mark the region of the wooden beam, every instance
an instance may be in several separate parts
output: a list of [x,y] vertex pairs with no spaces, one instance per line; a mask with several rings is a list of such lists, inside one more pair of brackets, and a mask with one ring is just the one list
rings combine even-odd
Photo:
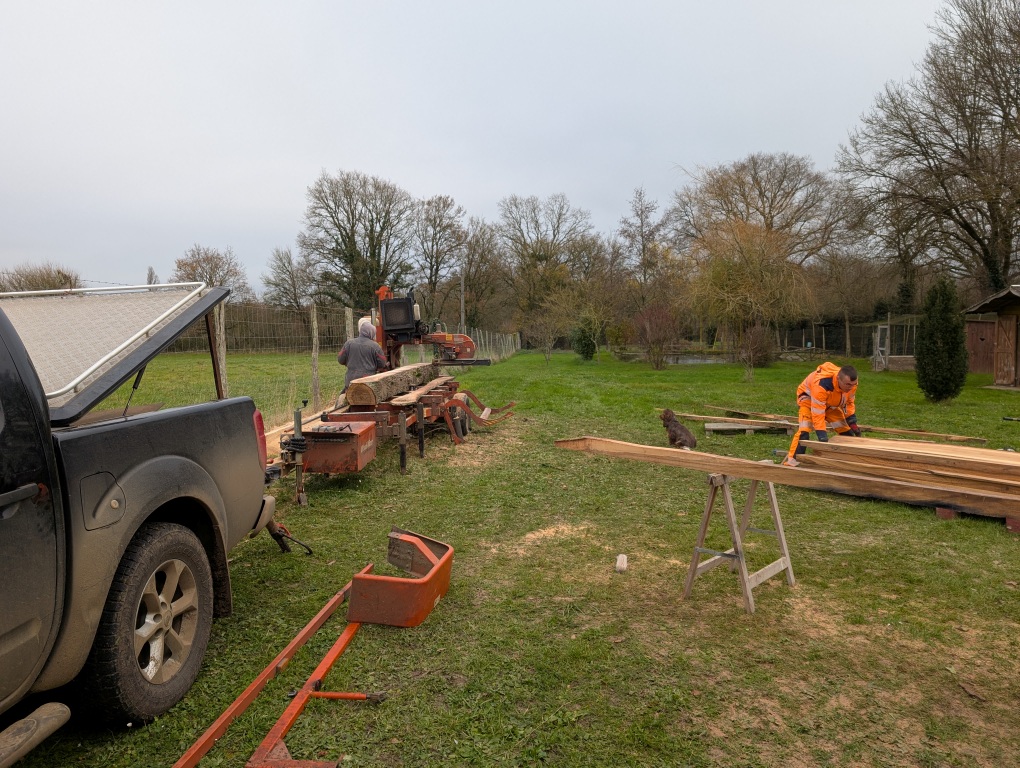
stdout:
[[346,391],[346,402],[351,405],[376,405],[408,392],[437,377],[440,369],[435,363],[417,363],[353,380]]
[[[808,455],[798,457],[800,465],[825,470],[874,477],[894,479],[917,484],[931,484],[978,491],[989,491],[1016,496],[1020,503],[1020,481],[1013,481],[984,476],[932,469],[912,469],[881,463],[874,463]],[[863,457],[848,457],[859,459]]]
[[[970,442],[983,444],[987,442],[987,438],[930,432],[925,430],[916,430],[878,427],[869,425],[860,424],[861,431],[879,434],[889,434],[922,439],[937,440],[952,442]],[[757,412],[739,410],[726,407],[706,405],[704,407],[729,413],[738,414],[744,417],[756,417],[798,424],[798,420],[787,416]]]
[[745,425],[751,427],[796,428],[800,425],[795,421],[761,419],[751,419],[731,417],[708,416],[695,414],[682,413],[676,414],[677,418],[690,420],[708,422],[718,422]]
[[790,435],[794,433],[796,427],[784,425],[779,422],[762,422],[753,424],[737,423],[725,419],[704,423],[704,429],[706,436],[721,434],[729,435],[738,434],[773,433],[784,433]]
[[970,513],[995,517],[1017,517],[1017,500],[1016,496],[990,492],[970,491],[938,486],[922,486],[907,482],[799,467],[792,467],[698,452],[640,445],[610,439],[587,437],[557,440],[556,447],[613,457],[630,459],[746,478],[817,490],[892,501],[928,507],[948,507]]
[[921,453],[932,455],[961,456],[989,460],[998,463],[1020,464],[1020,452],[997,450],[972,446],[949,446],[937,443],[913,440],[857,438],[837,435],[829,439],[838,444],[860,445],[879,448],[888,451],[896,451],[914,455]]
[[973,474],[982,474],[994,477],[1004,477],[1010,479],[1020,479],[1020,464],[1000,460],[996,455],[998,451],[986,451],[990,456],[976,456],[952,453],[934,453],[896,449],[887,449],[879,447],[884,441],[876,441],[879,445],[867,445],[862,438],[835,438],[825,443],[814,441],[803,443],[813,453],[842,455],[851,454],[889,462],[905,468],[924,469],[936,467]]
[[423,396],[433,389],[454,379],[454,376],[441,376],[430,381],[426,384],[406,394],[391,399],[390,404],[397,406],[413,405]]

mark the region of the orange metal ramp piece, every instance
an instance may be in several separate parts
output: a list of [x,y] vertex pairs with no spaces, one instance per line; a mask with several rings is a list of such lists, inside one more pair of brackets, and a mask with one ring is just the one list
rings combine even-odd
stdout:
[[349,622],[380,624],[401,627],[414,627],[422,623],[449,588],[454,552],[453,546],[395,527],[389,533],[387,561],[392,565],[412,574],[418,578],[393,577],[363,572],[355,575],[352,581],[347,618]]

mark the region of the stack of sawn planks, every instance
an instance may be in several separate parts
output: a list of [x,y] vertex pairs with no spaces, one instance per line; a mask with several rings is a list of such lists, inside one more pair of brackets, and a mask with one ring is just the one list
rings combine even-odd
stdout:
[[[938,499],[940,491],[945,492],[946,504],[935,507],[943,517],[959,512],[1004,518],[1009,531],[1020,533],[1020,453],[910,440],[875,439],[835,436],[826,443],[811,441],[805,443],[809,452],[798,457],[800,466],[875,480],[895,480],[916,487],[920,499]],[[892,495],[882,494],[883,483],[875,483],[871,496],[909,503],[918,503],[898,492]]]

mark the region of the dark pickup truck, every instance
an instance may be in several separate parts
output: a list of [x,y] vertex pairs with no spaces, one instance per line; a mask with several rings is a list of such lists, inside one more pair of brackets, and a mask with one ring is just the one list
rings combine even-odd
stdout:
[[[206,317],[211,343],[215,327],[208,315],[228,292],[198,284],[155,289],[115,292],[0,295],[0,714],[29,694],[61,687],[77,678],[88,695],[89,708],[121,723],[149,721],[182,699],[197,676],[209,639],[213,617],[229,615],[232,607],[227,552],[242,539],[270,523],[276,502],[265,493],[265,439],[260,416],[250,398],[233,398],[130,415],[128,408],[103,416],[88,411],[134,376],[137,385],[146,364],[197,320]],[[63,387],[44,380],[57,356],[57,369],[90,345],[137,301],[157,303],[146,311],[159,317],[123,344],[124,329],[113,328],[113,353]],[[40,735],[52,713],[22,720],[0,735],[0,767],[17,760]],[[56,719],[67,720],[62,708]]]

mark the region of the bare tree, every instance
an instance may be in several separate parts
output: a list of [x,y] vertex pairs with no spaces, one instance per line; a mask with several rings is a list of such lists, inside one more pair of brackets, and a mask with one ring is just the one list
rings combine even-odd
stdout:
[[340,171],[334,177],[325,172],[308,189],[304,231],[298,235],[298,245],[302,256],[319,265],[322,290],[333,300],[364,312],[375,306],[375,290],[385,284],[398,291],[407,287],[411,266],[409,259],[413,232],[415,202],[409,193],[389,181],[354,171]]
[[413,229],[414,255],[412,259],[415,269],[416,285],[416,296],[424,312],[424,317],[431,320],[440,318],[454,286],[449,279],[462,263],[463,251],[467,233],[463,223],[466,211],[450,197],[441,195],[433,197],[418,203]]
[[495,227],[481,218],[472,217],[468,223],[460,270],[463,276],[465,327],[478,327],[487,321],[491,327],[498,326],[503,314],[503,303],[500,288],[503,284],[502,265],[505,261],[501,242]]
[[269,260],[268,271],[262,275],[261,279],[266,288],[263,298],[267,303],[296,310],[304,308],[314,297],[317,290],[317,271],[315,266],[307,256],[303,255],[295,259],[290,248],[274,248]]
[[893,264],[872,258],[848,245],[842,248],[832,247],[821,254],[807,268],[815,286],[815,297],[819,306],[824,307],[827,315],[840,315],[844,326],[844,354],[848,357],[852,356],[851,339],[851,321],[867,319],[874,307],[877,299],[889,296],[889,287],[895,283],[895,268]]
[[564,286],[550,292],[539,306],[525,315],[522,324],[522,331],[527,342],[542,350],[548,364],[551,360],[552,352],[557,342],[568,334],[574,322],[575,315],[572,309],[572,301],[573,295],[569,288]]
[[905,83],[889,83],[839,153],[839,168],[879,205],[906,207],[923,212],[934,225],[935,243],[948,267],[971,277],[987,291],[1001,289],[1014,277],[1017,236],[1020,231],[1020,0],[948,0],[933,31],[935,35],[915,78]]
[[653,369],[660,370],[665,368],[667,347],[679,338],[679,322],[673,310],[668,306],[660,304],[651,304],[638,312],[633,319],[633,325],[638,342],[645,350],[647,358]]
[[176,282],[203,282],[210,286],[230,288],[231,294],[229,300],[233,302],[250,301],[254,299],[254,293],[247,279],[244,267],[229,246],[224,251],[195,244],[185,252],[184,256],[177,259],[171,279]]
[[573,319],[572,324],[573,332],[579,334],[590,342],[595,351],[595,360],[599,360],[599,349],[608,327],[614,323],[619,323],[625,316],[625,299],[620,287],[626,283],[627,272],[623,251],[618,241],[606,239],[596,234],[586,234],[575,239],[568,248],[568,262],[572,279],[566,290],[557,295],[569,297],[568,303]]
[[74,270],[48,262],[36,265],[27,263],[5,270],[0,270],[0,291],[24,291],[74,289],[83,287],[83,282],[79,274]]
[[[920,285],[928,271],[940,261],[940,255],[935,246],[938,228],[930,213],[904,197],[888,197],[883,200],[867,191],[854,190],[853,214],[849,230],[856,239],[858,249],[873,259],[892,268],[892,273],[885,272],[882,284],[888,289],[890,282],[895,282],[895,296],[891,299],[894,310],[899,313],[915,312]],[[875,291],[875,299],[887,298],[889,291]]]
[[802,265],[827,247],[840,225],[843,215],[827,175],[815,170],[810,159],[785,153],[773,154],[756,153],[731,164],[702,169],[690,174],[693,184],[675,193],[669,216],[675,247],[682,250],[698,240],[710,235],[720,225],[739,221],[781,235],[773,244],[783,243],[786,250],[785,259]]
[[737,330],[749,379],[753,377],[753,367],[767,361],[767,351],[759,348],[761,339],[769,338],[760,331],[781,322],[812,315],[814,300],[804,268],[789,258],[791,247],[785,234],[743,221],[729,221],[700,236],[697,242],[700,268],[693,285],[695,303],[706,315]]
[[155,270],[152,266],[149,266],[147,270],[146,281],[146,285],[154,285],[159,283],[159,278]]
[[569,280],[568,247],[574,240],[591,232],[590,216],[587,211],[571,207],[565,195],[557,194],[543,200],[535,196],[525,197],[511,196],[500,201],[499,206],[501,219],[498,229],[504,248],[506,259],[506,277],[519,313],[523,316],[539,308],[548,296],[566,285]]
[[655,295],[656,278],[661,275],[661,256],[666,253],[665,240],[668,218],[657,216],[658,203],[647,198],[644,189],[640,187],[635,189],[629,204],[631,214],[621,218],[618,233],[633,278],[628,283],[631,307],[638,312],[650,303],[662,298]]

